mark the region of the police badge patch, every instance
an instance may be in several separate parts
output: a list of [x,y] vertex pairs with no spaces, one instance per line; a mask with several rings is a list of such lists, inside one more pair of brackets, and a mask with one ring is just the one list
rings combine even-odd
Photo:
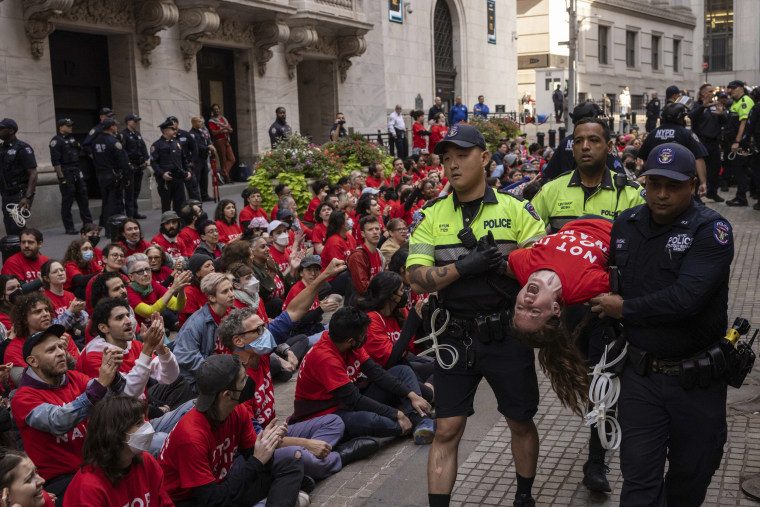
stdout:
[[415,230],[420,224],[424,219],[425,217],[424,213],[419,210],[414,213],[412,222],[409,226],[409,231],[410,235],[413,234]]
[[449,130],[446,136],[448,139],[457,135],[459,131],[459,127],[455,125]]
[[55,147],[57,143],[57,140],[56,139],[52,139],[50,143],[50,147]]
[[645,188],[642,187],[640,191],[640,194],[642,198],[646,199],[646,192]]
[[277,130],[274,128],[273,127],[270,131],[270,133],[274,135],[275,134],[277,133]]
[[122,145],[121,143],[117,141],[114,145],[116,148],[117,149],[121,150],[122,149]]
[[662,148],[659,152],[657,158],[657,162],[662,165],[668,165],[673,162],[674,158],[674,151],[670,148]]
[[525,203],[525,208],[535,220],[540,221],[540,217],[530,202]]
[[724,245],[728,244],[731,236],[731,228],[729,223],[725,221],[721,220],[715,220],[714,225],[713,233],[714,237],[719,244]]

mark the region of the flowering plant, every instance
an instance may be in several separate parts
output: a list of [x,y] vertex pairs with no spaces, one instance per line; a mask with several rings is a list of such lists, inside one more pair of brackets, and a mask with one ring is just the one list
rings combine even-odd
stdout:
[[326,178],[332,171],[341,172],[343,164],[339,158],[324,148],[310,143],[308,138],[296,133],[291,134],[278,141],[273,150],[262,155],[255,167],[256,172],[263,170],[272,178],[277,178],[281,172],[296,173],[301,173],[307,178]]
[[342,138],[337,141],[325,145],[326,149],[331,153],[337,156],[344,164],[348,163],[353,154],[355,157],[355,161],[361,166],[366,166],[373,162],[381,162],[385,153],[384,149],[369,141],[363,136],[359,134],[355,134],[351,136]]
[[520,131],[519,124],[507,118],[492,117],[487,120],[480,116],[474,116],[469,119],[467,123],[478,129],[484,135],[489,152],[493,153],[496,149],[500,140],[515,138]]

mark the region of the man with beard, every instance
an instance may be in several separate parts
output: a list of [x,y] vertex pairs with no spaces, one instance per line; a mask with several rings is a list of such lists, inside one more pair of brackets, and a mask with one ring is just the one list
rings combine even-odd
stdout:
[[186,203],[181,209],[181,214],[182,220],[186,225],[180,232],[178,236],[178,241],[181,246],[182,255],[188,258],[192,256],[196,247],[201,243],[201,239],[195,225],[201,221],[201,216],[205,215],[198,204]]
[[19,429],[25,450],[37,467],[39,473],[46,481],[45,490],[57,496],[57,505],[61,505],[67,487],[80,465],[88,417],[92,407],[106,396],[109,390],[116,393],[123,391],[125,382],[117,372],[122,363],[121,351],[111,350],[104,353],[102,364],[95,379],[75,371],[68,371],[66,349],[61,340],[64,330],[63,326],[53,325],[32,335],[24,342],[23,356],[30,366],[24,369],[19,388],[11,403],[14,420]]
[[176,212],[170,210],[163,213],[160,222],[160,233],[156,235],[151,239],[151,243],[159,246],[175,261],[183,256],[184,244],[182,240],[178,238],[179,230],[179,217]]
[[20,232],[19,236],[21,251],[10,257],[3,265],[0,274],[14,274],[18,276],[23,283],[31,282],[40,278],[40,274],[41,266],[50,259],[39,253],[43,242],[43,235],[39,230],[32,228],[26,228]]
[[270,127],[269,132],[270,140],[272,148],[274,148],[276,143],[282,138],[290,134],[291,128],[286,121],[286,109],[281,106],[276,109],[276,120]]

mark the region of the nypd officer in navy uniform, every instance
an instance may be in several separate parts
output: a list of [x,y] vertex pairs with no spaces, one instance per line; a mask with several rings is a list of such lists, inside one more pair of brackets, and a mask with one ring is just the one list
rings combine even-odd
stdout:
[[274,148],[276,142],[290,133],[291,129],[290,125],[286,123],[286,108],[280,105],[276,110],[276,120],[270,127],[269,132],[271,147]]
[[685,119],[688,114],[686,106],[678,102],[668,102],[662,109],[660,126],[648,134],[638,152],[638,157],[645,162],[654,148],[665,143],[677,143],[689,149],[696,159],[696,169],[699,180],[697,191],[700,197],[705,195],[707,191],[706,176],[706,167],[705,160],[709,153],[695,134],[685,127]]
[[23,228],[17,225],[6,208],[8,204],[17,204],[18,208],[30,210],[35,193],[38,176],[36,159],[33,150],[30,145],[17,138],[18,126],[14,119],[5,118],[0,121],[0,138],[3,142],[0,146],[0,194],[2,198],[2,211],[6,235],[18,235]]
[[124,197],[124,182],[130,170],[128,157],[118,137],[118,122],[111,118],[107,118],[102,122],[103,132],[96,137],[92,144],[93,161],[102,197],[102,210],[100,220],[100,225],[105,226],[111,216],[124,214],[125,210]]
[[127,216],[131,218],[144,219],[146,216],[138,212],[138,208],[137,201],[139,197],[144,171],[148,164],[149,156],[147,148],[139,130],[140,117],[134,114],[130,114],[125,117],[126,128],[121,133],[121,141],[127,153],[129,159],[131,170],[127,176],[125,183],[125,204]]
[[[714,210],[696,203],[691,197],[698,182],[694,156],[687,148],[675,143],[666,143],[652,150],[645,165],[647,203],[625,211],[615,220],[611,233],[610,265],[618,268],[620,275],[620,293],[601,295],[591,299],[592,310],[621,321],[627,332],[628,358],[620,377],[619,418],[622,436],[620,463],[624,480],[619,505],[660,505],[697,506],[702,504],[713,474],[720,464],[727,433],[726,414],[726,380],[713,377],[710,351],[719,341],[727,329],[728,278],[734,250],[731,224]],[[668,472],[663,478],[666,456],[669,462]]]
[[83,141],[81,147],[84,153],[91,157],[93,156],[92,145],[96,137],[97,137],[104,131],[103,122],[108,118],[113,118],[114,114],[112,110],[107,107],[100,108],[99,115],[100,123],[94,126],[88,133],[88,134]]
[[193,177],[185,154],[179,141],[176,137],[177,128],[172,120],[168,119],[159,126],[163,135],[151,147],[150,151],[151,155],[150,162],[156,179],[158,192],[161,198],[162,213],[172,209],[176,212],[180,211],[186,199],[184,183]]
[[92,223],[92,217],[90,212],[86,185],[79,164],[80,145],[72,135],[73,120],[67,118],[57,120],[58,134],[50,140],[49,147],[51,162],[57,175],[62,198],[61,205],[61,215],[66,234],[73,235],[79,234],[74,225],[71,208],[75,199],[78,205],[80,217],[83,224]]
[[166,119],[172,121],[176,129],[176,138],[180,143],[190,171],[191,178],[185,181],[185,185],[189,199],[201,200],[200,192],[198,182],[196,178],[194,166],[198,156],[198,146],[196,140],[189,132],[179,128],[179,123],[176,116],[171,116]]
[[646,116],[645,131],[650,132],[654,130],[657,125],[657,121],[660,115],[660,110],[661,106],[660,101],[656,92],[652,92],[651,100],[646,104]]
[[202,201],[214,201],[208,194],[209,155],[216,152],[208,130],[206,129],[203,117],[193,117],[191,120],[192,129],[188,132],[197,144],[197,157],[194,163],[194,171],[196,179],[198,182]]
[[[560,140],[554,154],[542,172],[542,184],[555,179],[560,175],[576,169],[577,165],[573,153],[573,134],[572,132],[564,138]],[[603,115],[602,111],[598,105],[592,102],[586,102],[576,106],[573,111],[569,114],[574,124],[584,118],[596,118]],[[611,153],[607,155],[607,167],[611,170],[618,173],[625,173],[623,166],[618,157]]]
[[698,98],[689,113],[693,130],[709,154],[705,159],[706,168],[707,190],[705,197],[717,202],[724,202],[725,199],[718,194],[721,163],[720,141],[721,131],[727,120],[727,114],[722,102],[714,100],[715,95],[713,85],[706,83],[699,88]]

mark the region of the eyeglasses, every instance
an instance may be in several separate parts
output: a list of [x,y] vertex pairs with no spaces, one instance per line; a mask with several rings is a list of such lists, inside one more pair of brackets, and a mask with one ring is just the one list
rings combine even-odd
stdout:
[[117,253],[111,253],[113,254],[109,254],[110,259],[111,258],[118,259],[124,259],[126,255]]
[[206,229],[205,234],[218,234],[218,230],[216,229]]
[[239,333],[241,336],[246,334],[255,332],[259,335],[262,335],[265,330],[267,329],[267,325],[266,324],[262,324],[257,327],[253,329]]
[[150,273],[151,271],[152,270],[148,267],[145,268],[137,270],[131,272],[131,274],[145,275]]

